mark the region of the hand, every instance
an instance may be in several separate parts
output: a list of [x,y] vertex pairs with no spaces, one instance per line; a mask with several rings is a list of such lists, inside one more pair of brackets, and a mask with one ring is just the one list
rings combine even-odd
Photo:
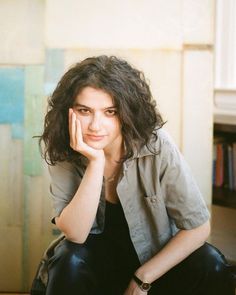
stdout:
[[147,291],[142,291],[133,279],[132,279],[129,284],[124,294],[125,295],[147,295]]
[[89,159],[90,161],[100,159],[98,158],[104,159],[104,152],[101,148],[101,150],[97,150],[93,148],[86,144],[83,140],[81,125],[79,120],[76,116],[75,112],[70,107],[68,116],[69,118],[69,127],[70,143],[70,147],[74,150],[80,153]]

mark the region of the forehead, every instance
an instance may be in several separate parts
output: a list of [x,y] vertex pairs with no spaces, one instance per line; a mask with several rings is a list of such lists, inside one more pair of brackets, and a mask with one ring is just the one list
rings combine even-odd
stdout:
[[90,87],[86,87],[81,90],[81,92],[76,96],[75,101],[75,106],[76,104],[80,104],[93,108],[102,108],[115,106],[112,98],[108,93],[101,89],[97,89]]

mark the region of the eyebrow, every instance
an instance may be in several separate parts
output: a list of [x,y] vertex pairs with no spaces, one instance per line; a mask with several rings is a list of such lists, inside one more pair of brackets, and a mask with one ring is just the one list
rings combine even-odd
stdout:
[[[93,109],[88,106],[82,104],[76,103],[75,102],[74,107],[83,107],[89,109]],[[115,106],[112,106],[104,108],[102,110],[114,109],[118,108]]]

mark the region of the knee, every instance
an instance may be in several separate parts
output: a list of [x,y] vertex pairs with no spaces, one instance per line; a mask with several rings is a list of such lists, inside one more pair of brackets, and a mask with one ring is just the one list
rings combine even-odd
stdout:
[[234,267],[230,266],[224,255],[216,248],[210,244],[206,243],[202,249],[204,253],[203,257],[205,260],[205,270],[207,271],[207,275],[209,282],[211,282],[214,287],[215,288],[211,287],[216,291],[214,294],[234,294],[235,284],[235,278],[233,268]]
[[217,282],[216,285],[222,285],[222,282],[231,286],[234,284],[234,280],[231,266],[228,263],[224,255],[215,247],[208,243],[206,243],[196,251],[193,254],[193,256],[195,267],[197,266],[205,275],[208,279],[208,280]]
[[84,244],[78,244],[65,239],[56,247],[54,251],[54,255],[50,258],[49,263],[49,269],[54,267],[52,266],[63,267],[64,270],[68,269],[72,269],[76,267],[78,269],[81,265],[82,267],[85,263],[89,263],[90,258],[89,251]]
[[48,267],[48,271],[49,277],[47,287],[47,294],[68,294],[68,290],[70,290],[70,294],[94,294],[94,291],[98,285],[98,281],[96,275],[93,270],[91,262],[91,253],[85,244],[78,244],[71,242],[67,240],[63,240],[55,249],[53,257],[51,257]]
[[200,248],[199,249],[199,253],[204,264],[207,269],[208,273],[224,273],[228,271],[229,267],[228,263],[224,255],[215,247],[208,243],[206,243]]

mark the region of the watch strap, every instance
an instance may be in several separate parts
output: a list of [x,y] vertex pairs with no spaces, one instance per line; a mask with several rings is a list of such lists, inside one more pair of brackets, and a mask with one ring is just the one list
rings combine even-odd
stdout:
[[151,284],[146,282],[141,281],[135,274],[133,274],[133,278],[134,280],[142,291],[149,291],[151,287]]

